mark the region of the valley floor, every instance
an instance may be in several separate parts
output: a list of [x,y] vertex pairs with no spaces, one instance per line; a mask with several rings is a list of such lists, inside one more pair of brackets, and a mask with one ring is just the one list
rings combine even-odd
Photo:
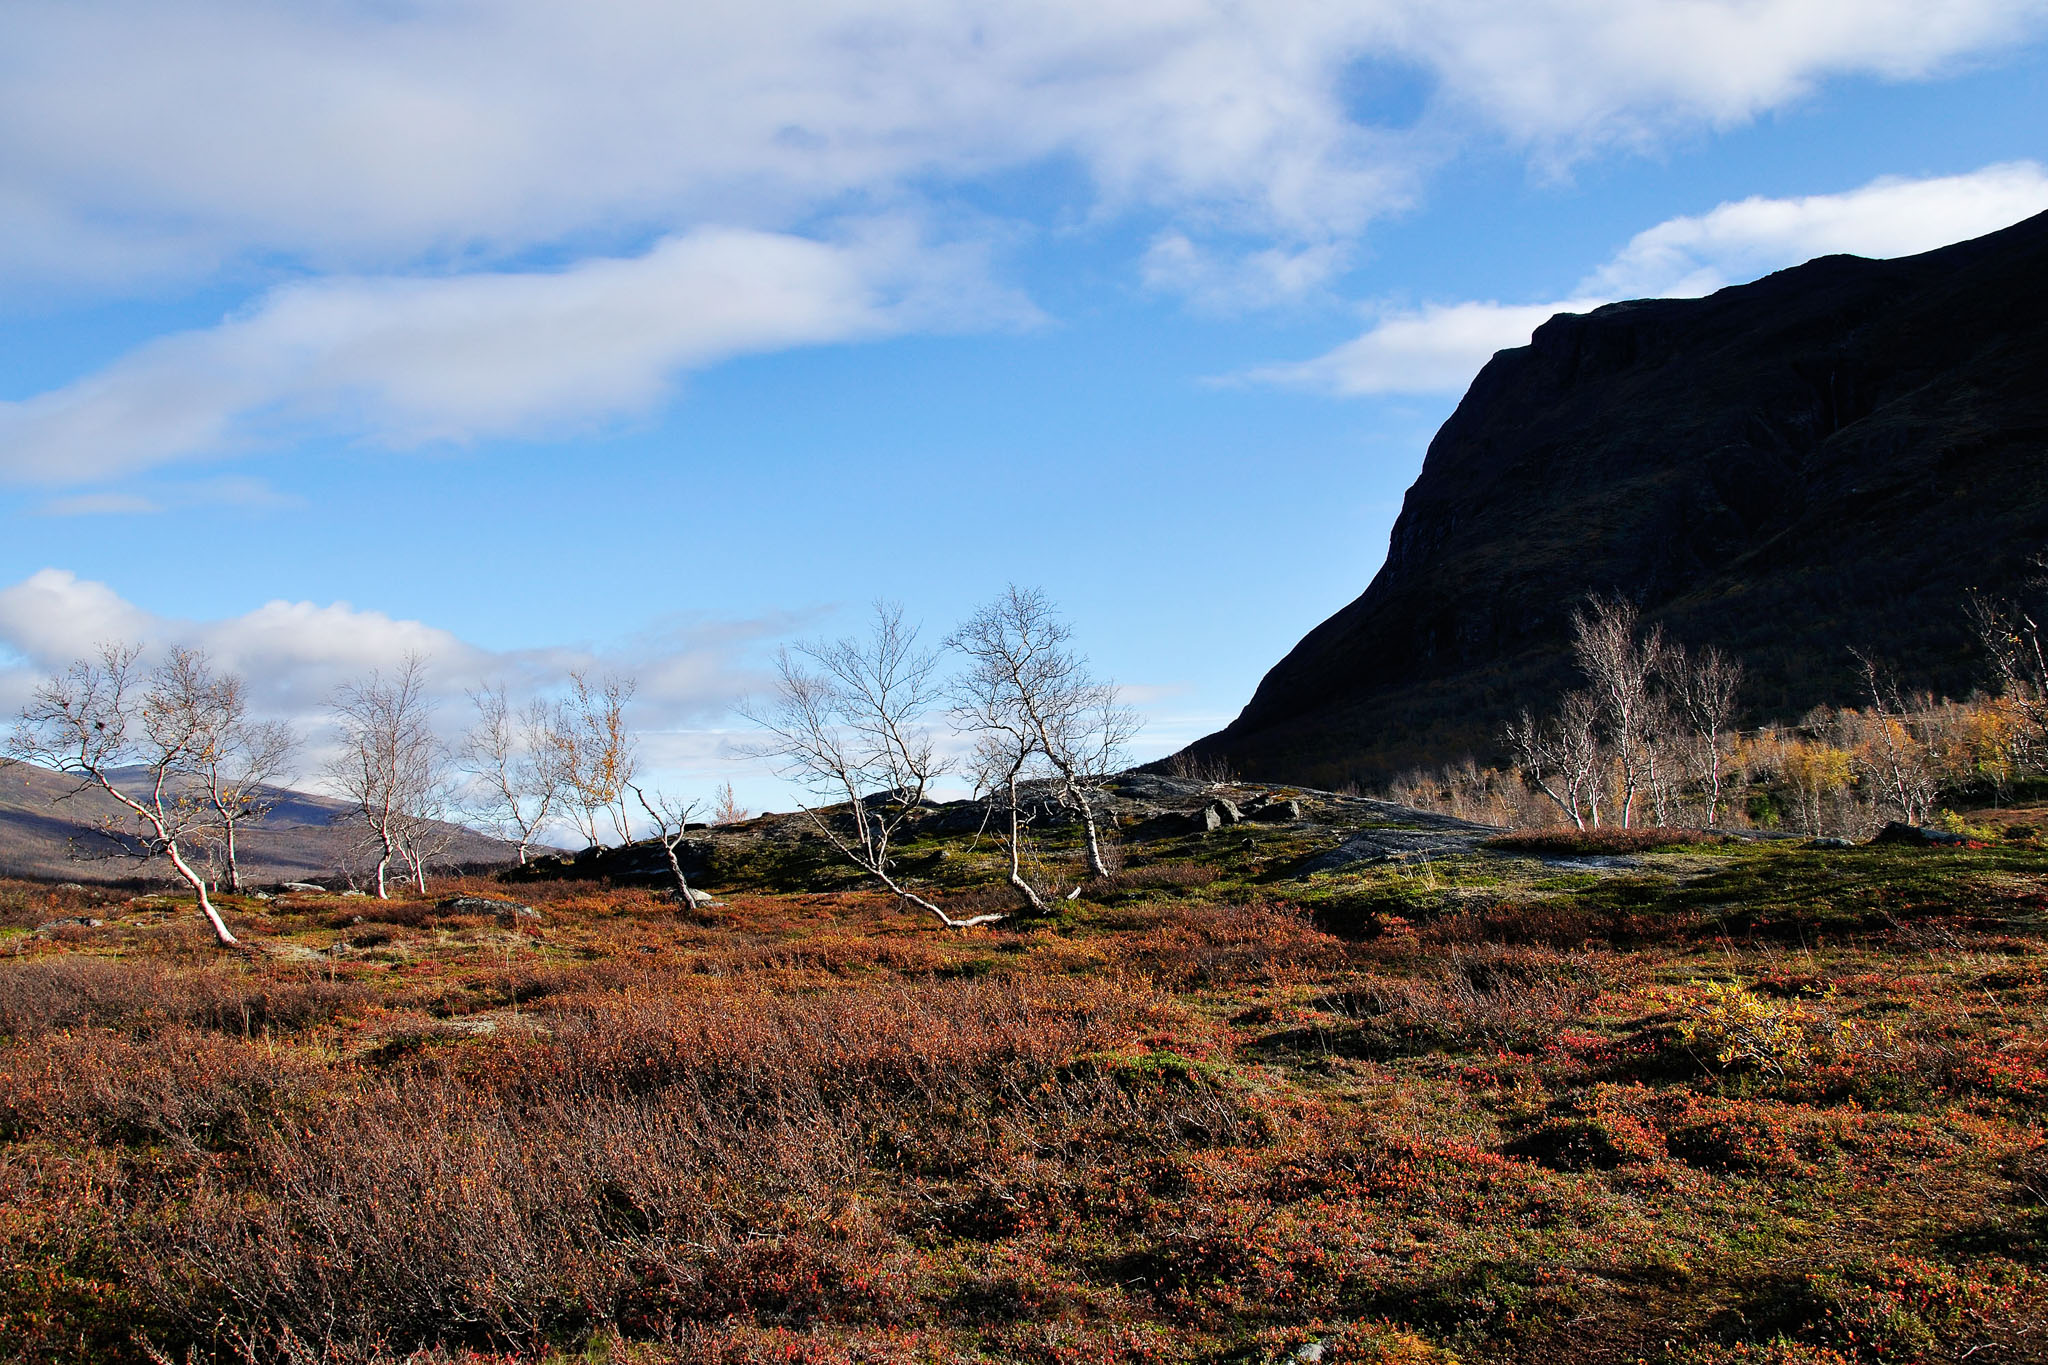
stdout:
[[689,918],[654,893],[569,881],[519,886],[537,920],[316,895],[227,903],[250,952],[213,949],[186,903],[16,882],[0,887],[0,1350],[11,1361],[1301,1361],[2003,1362],[2048,1359],[2048,856],[2032,847],[1819,849],[1731,844],[1649,852],[1617,864],[1478,853],[1360,870],[1307,889],[1222,863],[1136,866],[1045,920],[952,935],[863,892],[740,895]]

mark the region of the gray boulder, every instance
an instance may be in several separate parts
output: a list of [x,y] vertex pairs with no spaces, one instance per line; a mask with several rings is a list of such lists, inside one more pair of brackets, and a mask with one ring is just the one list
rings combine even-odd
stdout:
[[1286,823],[1301,820],[1303,813],[1301,803],[1294,799],[1264,802],[1246,813],[1249,820],[1265,823]]
[[287,892],[325,894],[327,890],[324,886],[310,882],[300,881],[283,883],[279,890]]
[[490,915],[507,924],[523,920],[539,920],[543,917],[535,908],[515,901],[495,898],[470,896],[457,896],[441,901],[441,908],[459,914]]

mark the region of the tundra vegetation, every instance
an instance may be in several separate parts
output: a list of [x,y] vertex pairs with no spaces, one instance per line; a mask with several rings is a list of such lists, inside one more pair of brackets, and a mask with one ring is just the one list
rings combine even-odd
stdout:
[[[1743,797],[1742,763],[1637,749],[1632,803],[1599,730],[1601,827],[1553,826],[1504,834],[1350,795],[1196,777],[1089,774],[1086,814],[1026,723],[1005,734],[1004,764],[1029,747],[1029,776],[957,807],[928,800],[946,715],[1022,714],[1014,692],[950,688],[899,614],[884,608],[867,636],[792,650],[782,670],[783,757],[838,800],[795,815],[747,816],[727,790],[704,828],[684,800],[627,783],[654,840],[388,895],[213,895],[246,947],[224,954],[183,896],[0,881],[0,1361],[131,1365],[568,1365],[572,1362],[1662,1362],[1666,1365],[2048,1360],[2048,815],[2022,761],[1985,803],[1954,787],[1955,841],[1850,845],[1658,823],[1720,779]],[[1857,711],[1913,734],[1910,707],[1888,690]],[[1688,707],[1669,671],[1646,677],[1644,695]],[[1633,624],[1624,662],[1664,654]],[[1044,910],[1030,914],[1013,878],[1029,873]]]
[[[473,898],[216,897],[253,951],[224,956],[177,898],[9,882],[0,894],[0,1358],[28,1362],[619,1362],[1288,1361],[1452,1361],[1868,1362],[2048,1359],[2048,865],[2031,808],[1986,846],[1830,848],[1703,835],[1617,860],[1491,849],[1303,874],[1333,833],[1311,821],[1149,835],[1111,814],[1124,866],[1090,879],[1078,819],[1037,831],[1042,857],[1082,889],[1048,913],[951,932],[779,816],[698,834],[743,851],[697,878],[721,903],[684,907],[660,882],[471,878],[441,888]],[[973,832],[933,832],[944,811],[908,822],[890,847],[954,912],[1014,905],[1006,852]],[[1339,798],[1278,790],[1311,810]]]

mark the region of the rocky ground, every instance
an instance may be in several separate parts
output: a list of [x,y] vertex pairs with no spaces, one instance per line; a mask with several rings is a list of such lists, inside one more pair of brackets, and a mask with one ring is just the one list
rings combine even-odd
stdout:
[[[1108,778],[1094,799],[1098,820],[1116,856],[1132,865],[1213,855],[1222,850],[1255,853],[1271,880],[1304,879],[1358,865],[1413,862],[1481,851],[1499,829],[1371,798],[1288,785],[1199,781],[1136,771]],[[693,885],[712,890],[799,890],[850,885],[858,874],[840,864],[808,814],[767,814],[734,825],[696,828],[677,852]],[[940,889],[977,884],[999,856],[987,805],[972,800],[929,804],[908,823],[897,855],[903,864]],[[537,879],[603,876],[625,885],[666,883],[671,875],[659,844],[646,843],[536,861],[523,875]],[[1029,838],[1049,871],[1079,880],[1080,812],[1042,785],[1026,791]],[[844,807],[826,813],[850,830]]]

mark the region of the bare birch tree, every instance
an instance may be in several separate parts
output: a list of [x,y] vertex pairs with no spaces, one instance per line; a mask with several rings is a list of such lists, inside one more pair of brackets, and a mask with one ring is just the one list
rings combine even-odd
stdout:
[[[879,603],[867,637],[807,642],[778,652],[773,694],[739,709],[769,736],[750,752],[774,760],[785,777],[810,791],[821,807],[802,807],[814,828],[843,856],[901,900],[958,929],[1007,918],[994,913],[954,920],[940,905],[914,891],[898,876],[889,854],[896,836],[923,806],[932,783],[946,771],[926,720],[942,703],[936,655],[918,647],[916,627],[905,625],[900,608]],[[845,805],[850,827],[837,823],[823,804]]]
[[424,890],[425,844],[445,789],[448,756],[431,723],[432,703],[425,690],[425,661],[410,654],[388,678],[378,671],[338,687],[327,702],[341,739],[340,749],[328,765],[328,775],[364,824],[377,856],[373,878],[376,897],[389,900],[388,869],[395,859],[407,865],[416,884]]
[[[2027,749],[2037,756],[2048,744],[2048,642],[2034,610],[2019,600],[1989,598],[1974,592],[1967,601],[1968,612],[2004,699],[2024,721]],[[2035,586],[2041,586],[2041,578],[2035,578]]]
[[1599,739],[1599,705],[1590,693],[1580,689],[1563,697],[1557,715],[1538,722],[1527,709],[1506,728],[1505,737],[1511,756],[1527,777],[1582,830],[1600,824],[1599,771],[1603,755]]
[[987,802],[988,816],[1000,822],[996,827],[1007,856],[1006,880],[1028,911],[1043,914],[1051,910],[1042,893],[1022,873],[1025,830],[1029,823],[1019,789],[1037,767],[1052,770],[1026,706],[1014,684],[1010,661],[1000,654],[978,658],[970,652],[971,668],[953,684],[952,720],[957,730],[974,736],[973,765],[976,799]]
[[[202,653],[179,648],[145,678],[139,669],[140,647],[107,643],[94,658],[77,661],[39,686],[19,714],[6,746],[7,758],[56,770],[78,780],[72,796],[96,789],[123,807],[127,818],[104,821],[102,832],[143,858],[163,856],[193,891],[199,908],[222,945],[238,943],[209,898],[207,882],[188,857],[190,845],[207,824],[208,806],[200,794],[201,756],[214,742],[220,726],[219,689]],[[116,780],[122,770],[140,770],[135,779]]]
[[211,679],[213,718],[193,768],[212,812],[210,836],[218,852],[227,891],[238,894],[243,890],[239,861],[239,831],[243,825],[260,822],[275,805],[279,794],[275,785],[285,778],[298,741],[290,725],[281,721],[255,721],[247,715],[246,684],[240,676],[229,673]]
[[1594,598],[1572,614],[1574,655],[1603,711],[1607,740],[1614,753],[1621,779],[1620,814],[1622,827],[1630,827],[1636,815],[1638,798],[1653,787],[1657,775],[1655,745],[1659,704],[1653,687],[1665,646],[1659,628],[1640,633],[1640,610],[1627,600]]
[[1869,767],[1885,800],[1896,807],[1903,822],[1910,825],[1924,825],[1933,809],[1939,782],[1926,746],[1907,728],[1908,711],[1891,676],[1871,655],[1852,649],[1865,681],[1872,708],[1871,738],[1865,747]]
[[702,802],[687,802],[658,792],[651,798],[639,785],[631,785],[632,794],[654,825],[653,837],[663,850],[668,866],[676,884],[675,896],[686,909],[696,907],[699,895],[690,887],[677,851],[687,836],[690,824],[702,811]]
[[1011,781],[1029,765],[1024,749],[1035,749],[1053,771],[1062,798],[1081,814],[1090,875],[1108,877],[1093,796],[1103,778],[1119,764],[1124,747],[1140,727],[1136,713],[1120,703],[1115,685],[1094,678],[1071,643],[1071,630],[1042,591],[1012,586],[957,629],[946,642],[969,659],[964,705],[992,725],[1016,729],[1016,739],[1002,738],[997,746],[1017,759]]
[[502,838],[515,844],[520,865],[529,862],[530,850],[550,821],[558,818],[571,791],[570,760],[573,747],[561,707],[539,698],[514,713],[503,685],[493,683],[469,694],[478,716],[458,751],[458,761],[474,780],[472,813]]
[[451,847],[458,831],[453,819],[456,814],[454,796],[446,777],[445,752],[441,775],[398,822],[397,854],[409,881],[422,897],[428,892],[428,869]]
[[622,843],[630,841],[630,788],[638,770],[638,751],[625,719],[625,709],[636,689],[635,680],[609,675],[594,684],[585,670],[571,671],[572,695],[565,706],[565,735],[568,781],[577,824],[593,847],[603,847],[606,827]]
[[1711,646],[1695,655],[1675,646],[1667,651],[1664,671],[1675,706],[1686,732],[1683,747],[1691,780],[1701,796],[1708,828],[1717,825],[1721,811],[1727,747],[1733,736],[1743,672],[1740,663]]

